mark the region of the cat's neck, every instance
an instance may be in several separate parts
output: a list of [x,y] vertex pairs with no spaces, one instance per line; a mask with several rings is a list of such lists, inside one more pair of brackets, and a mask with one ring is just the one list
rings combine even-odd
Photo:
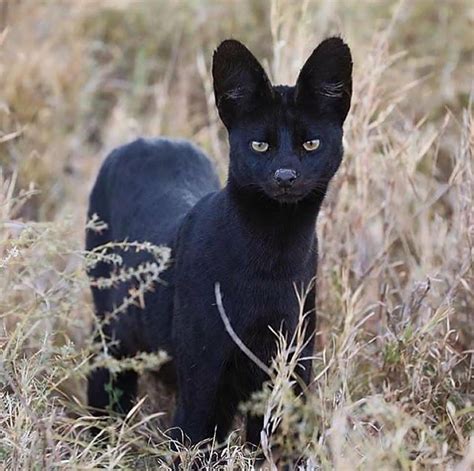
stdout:
[[257,235],[278,236],[293,235],[294,239],[313,233],[318,213],[325,194],[315,193],[296,203],[281,203],[270,198],[261,191],[254,189],[242,189],[230,179],[224,190],[227,194],[231,205],[237,212],[241,221],[252,231]]

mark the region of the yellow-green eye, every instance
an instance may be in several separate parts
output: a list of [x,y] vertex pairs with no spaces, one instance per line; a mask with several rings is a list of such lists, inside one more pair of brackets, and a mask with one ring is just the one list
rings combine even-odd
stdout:
[[251,144],[252,149],[257,152],[262,153],[266,152],[269,148],[269,144],[266,142],[252,141]]
[[314,140],[309,140],[303,143],[303,146],[306,151],[313,151],[317,150],[320,146],[320,140],[318,139],[312,139]]

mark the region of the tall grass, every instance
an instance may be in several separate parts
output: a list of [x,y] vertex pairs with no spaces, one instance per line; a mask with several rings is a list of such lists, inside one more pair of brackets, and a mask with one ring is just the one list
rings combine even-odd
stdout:
[[[293,82],[308,53],[325,35],[342,33],[353,49],[355,66],[353,106],[345,127],[345,158],[318,221],[320,262],[317,276],[318,322],[313,379],[305,401],[293,395],[293,351],[301,347],[301,337],[279,339],[279,353],[272,367],[272,381],[242,409],[263,412],[266,421],[261,443],[267,469],[298,463],[306,469],[449,469],[465,471],[474,467],[473,415],[474,235],[473,117],[472,113],[473,9],[468,1],[439,2],[233,1],[177,1],[35,2],[7,1],[0,6],[0,305],[0,468],[11,469],[151,469],[168,466],[178,454],[185,469],[194,465],[232,469],[253,469],[258,455],[244,448],[238,420],[226,444],[207,443],[208,454],[197,448],[175,451],[164,433],[170,422],[171,402],[149,372],[141,382],[138,404],[124,420],[113,416],[98,424],[85,405],[85,376],[91,366],[93,311],[84,267],[95,258],[82,249],[88,191],[103,157],[115,146],[139,135],[171,135],[190,138],[210,152],[225,179],[227,143],[215,111],[209,72],[211,52],[220,40],[230,36],[243,40],[263,60],[274,82]],[[142,356],[132,359],[132,368],[154,370],[166,358]],[[118,369],[123,367],[106,356],[96,360]],[[105,430],[97,438],[88,433],[95,425]],[[155,281],[163,264],[147,271]]]

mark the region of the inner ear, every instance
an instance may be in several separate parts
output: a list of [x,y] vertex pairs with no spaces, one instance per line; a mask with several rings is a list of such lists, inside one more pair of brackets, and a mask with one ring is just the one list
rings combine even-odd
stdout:
[[214,53],[212,70],[215,98],[219,114],[226,127],[230,127],[236,118],[246,113],[250,113],[267,101],[271,101],[273,94],[273,89],[266,73],[258,61],[244,45],[238,41],[230,39],[222,42]]
[[347,116],[350,106],[352,91],[352,59],[350,49],[341,38],[333,37],[323,41],[312,53],[301,70],[296,85],[295,99],[297,104],[319,115],[326,114],[332,115],[342,124]]

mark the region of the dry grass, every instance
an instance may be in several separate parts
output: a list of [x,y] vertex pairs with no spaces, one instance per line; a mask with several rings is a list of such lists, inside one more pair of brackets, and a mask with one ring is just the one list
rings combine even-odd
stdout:
[[[238,1],[76,1],[72,2],[19,0],[0,3],[0,273],[0,469],[153,469],[171,462],[171,448],[162,431],[168,421],[164,401],[152,401],[153,379],[143,382],[140,402],[125,420],[111,417],[104,425],[110,441],[104,446],[91,439],[87,429],[96,424],[84,405],[84,378],[89,366],[92,308],[83,265],[91,262],[82,249],[88,191],[101,161],[110,149],[138,135],[171,135],[191,138],[211,153],[225,177],[227,142],[214,108],[209,73],[211,51],[222,38],[233,36],[242,39],[262,58],[275,81],[293,81],[305,57],[323,36],[341,32],[353,48],[355,63],[354,100],[345,135],[346,157],[319,220],[320,268],[317,279],[319,320],[313,382],[305,405],[290,392],[292,364],[288,360],[291,347],[281,338],[281,351],[273,367],[273,382],[247,406],[265,412],[264,450],[269,468],[300,456],[307,469],[366,470],[450,469],[464,471],[474,468],[473,383],[474,275],[473,271],[474,205],[472,85],[474,9],[469,1],[434,2]],[[237,430],[224,445],[209,444],[212,454],[204,456],[198,449],[179,451],[185,469],[195,463],[232,469],[253,469],[255,456],[245,449]],[[136,369],[156,367],[156,358],[134,358]],[[273,454],[277,443],[280,459]]]

